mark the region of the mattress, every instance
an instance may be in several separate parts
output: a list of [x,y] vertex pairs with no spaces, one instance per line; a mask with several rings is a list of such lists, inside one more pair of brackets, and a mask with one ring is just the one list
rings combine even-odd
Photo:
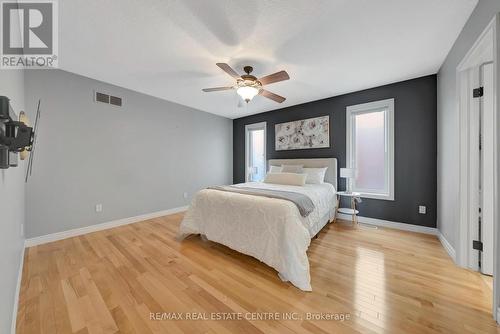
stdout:
[[307,228],[310,234],[310,237],[314,237],[325,225],[328,221],[332,219],[335,212],[335,197],[336,191],[333,185],[329,183],[317,184],[306,184],[303,186],[296,186],[264,183],[260,182],[248,182],[234,185],[237,186],[250,188],[271,189],[276,190],[298,192],[303,194],[309,197],[315,205],[315,209],[306,217],[301,217],[302,224]]
[[327,216],[331,218],[335,208],[335,189],[330,183],[300,186],[292,186],[250,182],[236,185],[243,187],[249,187],[299,192],[311,198],[315,206],[314,210],[306,217],[301,216],[296,205],[287,200],[208,189],[201,190],[195,196],[179,228],[179,235],[181,239],[191,234],[199,234],[204,236],[209,240],[220,243],[240,252],[254,257],[277,270],[280,278],[284,281],[289,281],[301,290],[312,291],[307,253],[311,238],[328,222]]

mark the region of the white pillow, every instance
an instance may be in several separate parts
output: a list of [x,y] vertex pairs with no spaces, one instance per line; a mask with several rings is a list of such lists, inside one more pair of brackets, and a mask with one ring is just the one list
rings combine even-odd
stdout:
[[324,183],[324,180],[326,172],[328,167],[323,167],[325,168],[303,168],[303,172],[306,176],[307,174],[306,183],[309,184],[320,184]]
[[280,166],[270,166],[269,173],[280,173],[282,171],[282,167]]
[[305,174],[291,173],[268,173],[265,178],[264,183],[278,184],[289,185],[304,186],[305,184],[307,175]]
[[284,173],[303,173],[303,165],[282,165],[281,168],[281,172]]

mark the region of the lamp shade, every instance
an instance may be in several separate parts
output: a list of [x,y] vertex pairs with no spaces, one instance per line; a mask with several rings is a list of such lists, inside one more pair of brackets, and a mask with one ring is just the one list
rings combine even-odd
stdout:
[[239,87],[237,90],[238,95],[240,95],[242,99],[246,101],[247,103],[251,100],[257,95],[259,91],[260,90],[255,87],[251,86],[241,86],[243,87]]
[[354,178],[355,176],[355,169],[351,168],[340,168],[340,177],[343,178]]

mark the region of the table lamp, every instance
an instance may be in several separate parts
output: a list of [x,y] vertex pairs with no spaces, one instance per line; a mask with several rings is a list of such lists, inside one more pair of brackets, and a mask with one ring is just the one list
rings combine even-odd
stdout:
[[351,193],[352,191],[352,179],[355,178],[355,169],[353,168],[340,168],[340,177],[346,179],[346,191],[347,193]]

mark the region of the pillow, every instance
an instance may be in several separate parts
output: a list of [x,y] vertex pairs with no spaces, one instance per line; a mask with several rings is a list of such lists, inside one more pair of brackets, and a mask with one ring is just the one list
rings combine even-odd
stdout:
[[265,178],[264,183],[278,184],[289,185],[304,186],[305,184],[306,179],[307,175],[305,174],[291,173],[268,173]]
[[281,172],[284,173],[303,173],[303,165],[282,165],[281,168]]
[[303,172],[306,176],[307,174],[306,183],[309,184],[320,184],[324,183],[324,180],[326,172],[328,167],[323,167],[325,168],[303,168]]
[[270,166],[269,173],[280,173],[282,171],[282,167],[280,166]]

